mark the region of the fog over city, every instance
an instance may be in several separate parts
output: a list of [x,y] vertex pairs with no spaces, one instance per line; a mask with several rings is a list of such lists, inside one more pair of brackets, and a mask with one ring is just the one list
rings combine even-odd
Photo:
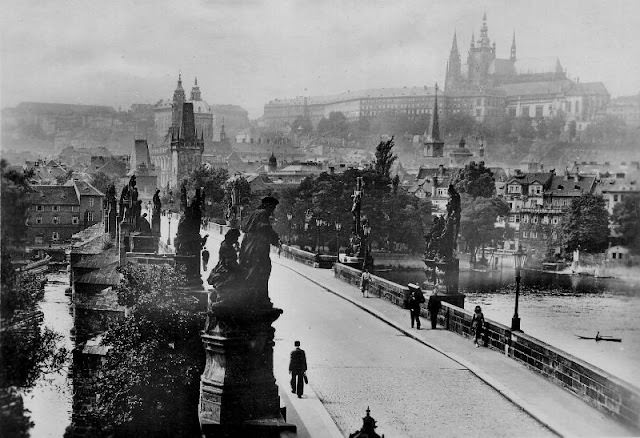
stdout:
[[637,93],[640,88],[640,2],[580,0],[556,1],[429,1],[380,2],[360,1],[186,1],[129,1],[93,2],[66,0],[52,2],[28,1],[3,1],[1,62],[2,66],[1,107],[8,107],[26,101],[102,104],[125,108],[134,103],[154,103],[161,98],[168,98],[180,70],[189,84],[196,75],[210,102],[235,103],[248,109],[251,119],[262,115],[263,105],[271,99],[304,95],[321,95],[366,88],[433,85],[444,80],[445,64],[455,30],[462,55],[467,52],[473,31],[478,38],[482,15],[486,11],[490,38],[496,42],[498,57],[507,57],[514,30],[520,55],[528,57],[558,57],[572,80],[604,82],[612,97]]

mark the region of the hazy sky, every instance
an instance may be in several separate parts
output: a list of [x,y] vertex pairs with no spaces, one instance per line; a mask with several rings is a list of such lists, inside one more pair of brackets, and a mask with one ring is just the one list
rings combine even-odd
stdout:
[[487,13],[490,39],[496,42],[498,57],[508,58],[512,33],[515,29],[519,57],[557,56],[572,78],[579,77],[581,81],[603,81],[613,96],[640,93],[640,0],[507,0],[463,1],[443,0],[263,1],[89,0],[1,0],[1,107],[13,106],[22,101],[37,101],[100,104],[127,107],[132,103],[151,103],[171,96],[180,70],[188,92],[197,75],[204,99],[210,103],[235,103],[249,109],[251,118],[261,116],[264,103],[274,98],[326,94],[372,87],[420,86],[443,81],[454,28],[464,62],[473,31],[478,37],[483,11]]

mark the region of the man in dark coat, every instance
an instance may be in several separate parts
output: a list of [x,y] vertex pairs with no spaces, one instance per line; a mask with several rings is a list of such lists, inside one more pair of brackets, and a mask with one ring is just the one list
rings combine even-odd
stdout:
[[295,341],[294,343],[295,349],[291,352],[290,357],[289,372],[291,375],[291,386],[292,392],[297,394],[298,398],[302,398],[304,387],[304,380],[307,367],[305,351],[300,348],[300,341]]
[[437,292],[434,291],[433,295],[430,296],[427,304],[427,308],[429,312],[429,316],[431,323],[431,328],[436,330],[437,322],[437,317],[441,307],[441,302],[440,297],[437,296]]
[[410,283],[409,287],[412,293],[409,299],[409,306],[411,321],[411,326],[413,329],[415,321],[417,330],[420,330],[421,326],[420,318],[421,304],[425,302],[424,296],[420,288]]

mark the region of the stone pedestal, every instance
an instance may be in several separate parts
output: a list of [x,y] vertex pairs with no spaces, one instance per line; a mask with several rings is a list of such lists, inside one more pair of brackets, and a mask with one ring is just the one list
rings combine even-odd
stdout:
[[152,235],[158,237],[158,239],[161,235],[161,216],[159,211],[155,210],[154,210],[152,214],[152,218],[151,227]]
[[465,295],[459,292],[459,259],[456,258],[449,262],[439,262],[432,260],[424,260],[427,267],[426,272],[427,279],[437,283],[434,287],[437,291],[440,300],[464,309],[464,303]]
[[185,274],[188,282],[187,287],[201,287],[203,283],[200,272],[200,259],[199,255],[175,255],[176,266],[184,266],[185,270]]
[[273,361],[274,329],[271,325],[283,312],[269,304],[255,308],[251,307],[252,303],[234,303],[226,304],[222,302],[213,304],[210,309],[207,330],[202,336],[203,343],[206,350],[206,362],[205,369],[201,377],[199,412],[202,429],[206,437],[230,437],[234,436],[269,437],[281,437],[296,431],[296,426],[285,422],[281,414],[278,390],[273,373]]

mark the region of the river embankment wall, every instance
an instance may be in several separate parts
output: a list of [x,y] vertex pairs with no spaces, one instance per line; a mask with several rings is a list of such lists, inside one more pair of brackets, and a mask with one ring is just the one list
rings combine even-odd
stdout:
[[[497,353],[503,354],[537,372],[555,384],[571,392],[593,406],[626,424],[640,430],[640,389],[597,367],[522,332],[515,332],[508,327],[486,318],[483,336],[486,346]],[[472,337],[471,321],[474,314],[470,311],[443,302],[437,318],[439,323],[448,330],[466,337]],[[369,289],[369,293],[389,301],[399,306],[406,307],[409,294],[408,288],[372,274]],[[361,274],[359,270],[336,262],[333,269],[335,277],[351,284],[358,285]],[[422,307],[422,316],[427,317],[426,302]]]

